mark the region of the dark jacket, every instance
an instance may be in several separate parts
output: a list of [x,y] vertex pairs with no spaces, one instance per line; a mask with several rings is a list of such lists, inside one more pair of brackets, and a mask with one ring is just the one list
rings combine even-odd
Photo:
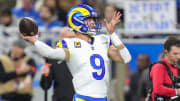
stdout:
[[51,86],[53,82],[54,89],[53,100],[54,101],[72,101],[74,93],[74,90],[72,82],[72,76],[68,69],[68,68],[65,62],[57,61],[59,62],[55,61],[54,61],[49,63],[53,64],[50,67],[50,72],[48,76],[42,76],[41,78],[40,85],[45,91],[45,89],[49,89]]
[[125,98],[129,101],[140,101],[140,96],[138,94],[139,83],[142,72],[143,71],[139,69],[137,70],[133,73],[131,74],[129,78],[130,82],[129,86],[128,97]]
[[138,94],[139,94],[141,98],[146,98],[148,93],[148,90],[151,89],[152,85],[152,82],[149,77],[149,68],[146,68],[143,72],[139,82]]

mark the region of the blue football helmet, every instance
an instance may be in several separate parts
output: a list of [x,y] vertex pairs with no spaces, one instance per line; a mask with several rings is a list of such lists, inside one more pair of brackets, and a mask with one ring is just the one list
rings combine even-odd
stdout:
[[103,27],[100,24],[99,25],[95,19],[95,24],[96,28],[91,29],[85,22],[86,19],[90,17],[93,18],[97,18],[97,14],[93,8],[88,5],[84,4],[80,4],[78,5],[77,5],[71,8],[68,13],[67,16],[67,23],[69,27],[78,32],[82,32],[80,33],[91,35],[91,36],[96,34],[97,29],[102,29],[99,27]]

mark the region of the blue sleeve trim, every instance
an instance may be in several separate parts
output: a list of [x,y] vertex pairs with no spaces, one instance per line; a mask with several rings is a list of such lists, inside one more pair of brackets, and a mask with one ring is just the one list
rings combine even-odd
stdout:
[[65,48],[68,48],[66,41],[63,39],[61,41],[63,46],[61,47]]
[[109,46],[113,45],[112,44],[111,38],[110,41]]

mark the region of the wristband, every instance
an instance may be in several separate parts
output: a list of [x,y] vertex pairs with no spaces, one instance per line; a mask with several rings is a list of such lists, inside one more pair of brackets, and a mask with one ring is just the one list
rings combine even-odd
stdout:
[[113,44],[117,47],[118,46],[122,44],[123,44],[121,40],[119,38],[115,32],[113,32],[110,36],[111,39]]
[[131,56],[127,48],[122,48],[124,49],[119,50],[119,52],[124,61],[124,63],[129,63],[131,60]]

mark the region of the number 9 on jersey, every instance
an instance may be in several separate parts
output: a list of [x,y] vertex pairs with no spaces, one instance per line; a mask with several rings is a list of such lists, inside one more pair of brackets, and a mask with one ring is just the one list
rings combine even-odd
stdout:
[[[93,54],[90,58],[90,63],[92,67],[96,70],[101,70],[101,74],[96,73],[98,72],[94,72],[92,73],[93,77],[97,80],[100,80],[104,78],[105,73],[105,69],[104,60],[102,56],[98,54]],[[99,62],[97,65],[96,60],[97,58]]]

